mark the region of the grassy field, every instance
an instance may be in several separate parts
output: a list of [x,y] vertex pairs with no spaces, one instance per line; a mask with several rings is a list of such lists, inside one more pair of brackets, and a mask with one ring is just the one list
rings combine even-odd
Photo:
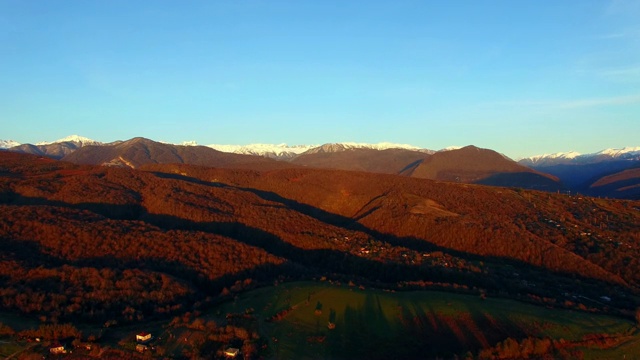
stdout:
[[[621,358],[625,355],[640,353],[640,340],[632,322],[618,318],[566,310],[551,309],[506,299],[483,299],[473,296],[433,291],[407,292],[389,292],[328,284],[304,282],[284,284],[243,294],[234,302],[221,305],[216,313],[241,312],[252,307],[261,320],[261,332],[269,335],[269,358],[331,358],[358,357],[377,358],[426,357],[462,355],[469,351],[475,355],[480,348],[492,346],[508,337],[519,339],[529,336],[578,341],[588,334],[629,334],[628,338],[617,347],[605,350],[581,349],[587,358]],[[286,309],[291,310],[278,321],[268,322],[264,320]],[[334,329],[329,329],[329,322],[336,324]]]
[[[451,357],[455,355],[463,356],[468,352],[476,356],[481,349],[492,347],[508,338],[519,340],[529,337],[567,340],[572,348],[582,351],[585,359],[627,359],[640,358],[640,335],[634,323],[629,320],[574,311],[548,308],[506,299],[491,298],[435,291],[393,292],[320,282],[296,282],[258,289],[241,294],[234,300],[212,308],[200,317],[224,325],[225,314],[252,312],[259,321],[252,323],[269,346],[261,354],[270,359],[319,359],[354,358],[381,359]],[[145,330],[152,333],[166,357],[179,357],[190,350],[199,337],[204,341],[204,332],[183,327],[171,327],[166,320],[116,326],[105,331],[99,346],[132,350],[135,346],[135,333]],[[0,338],[0,359],[27,348],[30,344]],[[615,334],[615,341],[605,346],[579,343],[587,334]],[[0,320],[16,325],[21,321],[17,315],[4,314]],[[85,335],[99,330],[87,327],[82,329]]]

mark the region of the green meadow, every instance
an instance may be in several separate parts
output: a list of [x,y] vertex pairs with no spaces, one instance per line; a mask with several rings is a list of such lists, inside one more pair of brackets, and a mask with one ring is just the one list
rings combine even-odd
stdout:
[[[450,357],[454,355],[477,354],[480,349],[493,346],[509,337],[517,340],[529,337],[560,339],[577,342],[590,334],[613,334],[622,339],[616,346],[607,348],[580,348],[586,358],[619,358],[640,352],[640,344],[634,323],[625,319],[561,309],[553,309],[506,299],[488,298],[483,300],[478,296],[432,291],[393,292],[326,283],[298,282],[254,290],[240,295],[235,301],[221,305],[215,311],[221,313],[237,313],[252,309],[259,319],[260,333],[269,335],[267,357],[280,359],[295,358],[381,358]],[[267,320],[278,313],[282,314],[278,320]]]

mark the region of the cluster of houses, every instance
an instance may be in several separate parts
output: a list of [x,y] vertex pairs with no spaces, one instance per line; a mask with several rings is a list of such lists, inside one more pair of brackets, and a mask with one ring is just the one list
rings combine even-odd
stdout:
[[[143,332],[136,334],[136,351],[143,353],[146,351],[155,349],[150,345],[153,340],[153,337],[151,333],[144,331]],[[228,347],[224,352],[225,357],[232,359],[237,357],[240,353],[240,349],[231,347]]]
[[[60,342],[56,341],[49,346],[49,353],[52,355],[58,355],[65,354],[72,351],[68,351],[68,346],[66,346]],[[86,350],[91,350],[93,346],[89,343],[81,343],[76,345],[75,344],[75,348],[80,348]],[[40,338],[36,338],[35,341],[40,342],[41,340]]]
[[[137,334],[135,338],[136,342],[135,350],[141,353],[154,349],[152,343],[154,339],[151,333],[144,331]],[[55,342],[49,346],[49,351],[51,355],[60,355],[69,353],[66,346],[59,342]],[[225,357],[229,359],[233,359],[237,358],[241,353],[240,348],[229,347],[223,353]],[[91,350],[91,345],[89,344],[81,345],[88,350]],[[37,337],[35,341],[41,341]]]

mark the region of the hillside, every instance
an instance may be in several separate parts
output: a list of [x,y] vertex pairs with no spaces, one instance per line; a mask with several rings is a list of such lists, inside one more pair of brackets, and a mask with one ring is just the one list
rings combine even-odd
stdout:
[[601,177],[590,185],[589,192],[594,195],[608,196],[617,198],[640,199],[640,163],[638,167],[626,169],[622,171],[609,175]]
[[403,174],[416,178],[465,183],[470,183],[499,186],[517,187],[550,191],[556,191],[562,187],[557,178],[531,169],[521,165],[492,150],[478,148],[474,146],[468,146],[458,149],[436,153],[414,166],[405,170]]
[[381,173],[395,174],[399,173],[407,167],[416,162],[422,160],[429,155],[423,152],[403,149],[387,149],[383,150],[367,149],[344,149],[340,151],[310,151],[300,155],[290,161],[294,164],[317,168],[335,169]]

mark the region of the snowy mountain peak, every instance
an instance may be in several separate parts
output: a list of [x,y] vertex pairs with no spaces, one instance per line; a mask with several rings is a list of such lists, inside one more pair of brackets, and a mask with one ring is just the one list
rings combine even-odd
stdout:
[[277,144],[263,144],[259,143],[247,145],[228,145],[212,144],[207,146],[219,151],[232,153],[265,156],[271,158],[283,160],[290,159],[304,153],[337,152],[352,149],[373,149],[377,150],[396,149],[405,149],[419,151],[424,150],[411,145],[386,142],[374,144],[350,142],[343,143],[332,143],[321,145],[298,145],[290,146],[285,143]]
[[82,146],[89,145],[96,145],[103,144],[99,142],[88,138],[77,135],[70,135],[70,136],[50,142],[40,142],[35,145],[49,145],[57,143],[72,142],[78,143],[82,145]]
[[316,147],[310,149],[306,152],[307,154],[318,153],[322,153],[337,152],[355,149],[368,149],[379,150],[398,149],[402,149],[418,151],[423,150],[418,147],[406,144],[399,144],[387,142],[383,142],[375,144],[366,143],[346,142],[340,143],[329,143]]
[[380,150],[395,149],[420,150],[420,148],[412,145],[405,144],[401,144],[386,142],[381,142],[376,144],[362,143],[348,142],[343,143],[337,143],[344,146],[347,148],[360,148]]
[[317,147],[314,145],[300,145],[290,146],[284,143],[278,144],[264,144],[256,143],[258,144],[240,145],[228,145],[212,144],[207,146],[216,150],[224,152],[240,154],[265,156],[266,157],[283,160],[292,158],[312,148]]
[[527,161],[535,164],[536,163],[548,159],[565,159],[570,160],[575,158],[581,155],[580,153],[573,151],[567,152],[560,152],[549,154],[537,155],[521,159],[521,161]]
[[640,147],[625,147],[621,149],[615,149],[611,148],[603,150],[595,154],[598,155],[607,155],[613,157],[618,157],[626,155],[640,155]]
[[522,164],[529,166],[547,166],[565,164],[582,164],[595,163],[608,160],[636,160],[640,159],[640,147],[625,147],[621,149],[614,149],[610,148],[595,153],[585,154],[581,154],[574,151],[540,155],[524,158],[518,161]]
[[438,152],[450,151],[454,150],[458,150],[464,147],[460,146],[450,146],[442,149],[438,150]]
[[13,140],[0,140],[0,149],[6,149],[17,146],[21,145],[21,144]]

